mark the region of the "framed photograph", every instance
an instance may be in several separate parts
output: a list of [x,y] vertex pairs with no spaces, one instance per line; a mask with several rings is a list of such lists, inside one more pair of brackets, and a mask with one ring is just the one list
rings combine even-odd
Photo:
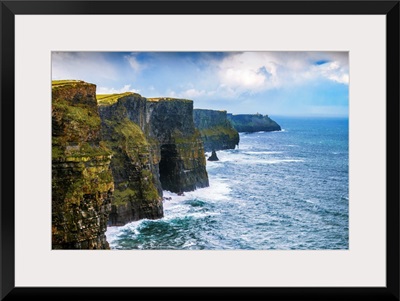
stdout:
[[171,299],[312,300],[399,300],[399,1],[1,1],[1,8],[1,279],[1,299],[22,300],[35,296],[46,299],[62,297],[79,300]]

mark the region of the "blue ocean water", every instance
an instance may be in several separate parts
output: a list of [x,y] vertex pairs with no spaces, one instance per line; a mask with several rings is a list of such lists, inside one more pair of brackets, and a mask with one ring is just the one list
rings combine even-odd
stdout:
[[241,133],[239,149],[216,152],[221,161],[213,162],[207,161],[207,170],[209,175],[210,187],[199,189],[181,196],[165,191],[164,196],[171,199],[164,201],[164,218],[157,220],[142,220],[120,227],[109,227],[106,233],[111,249],[145,249],[244,250],[320,250],[349,249],[349,188],[348,165],[348,119],[317,119],[273,117],[284,130],[276,132]]

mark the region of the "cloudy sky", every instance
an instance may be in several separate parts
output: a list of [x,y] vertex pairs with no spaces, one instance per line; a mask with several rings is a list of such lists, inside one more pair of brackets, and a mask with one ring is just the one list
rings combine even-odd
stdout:
[[347,52],[131,52],[52,52],[52,79],[77,79],[97,84],[97,94],[105,94],[132,91],[147,97],[158,97],[162,96],[192,99],[196,108],[223,110],[236,114],[245,113],[249,114],[260,113],[272,116],[315,116],[348,117],[349,69]]

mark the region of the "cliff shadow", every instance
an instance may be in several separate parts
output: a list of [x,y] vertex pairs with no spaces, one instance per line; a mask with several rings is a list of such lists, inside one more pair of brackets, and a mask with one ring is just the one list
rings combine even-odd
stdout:
[[177,193],[182,193],[182,188],[180,184],[180,178],[179,174],[183,167],[183,164],[178,155],[176,144],[164,144],[160,146],[161,155],[161,159],[159,165],[159,171],[160,177],[159,177],[163,190],[166,190]]

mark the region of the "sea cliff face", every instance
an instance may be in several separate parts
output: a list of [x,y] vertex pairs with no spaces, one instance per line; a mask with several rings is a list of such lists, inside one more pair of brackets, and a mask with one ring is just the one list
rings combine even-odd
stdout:
[[205,187],[209,186],[208,175],[206,169],[206,163],[203,144],[200,133],[195,127],[193,120],[193,100],[166,98],[151,98],[147,104],[147,115],[146,119],[149,120],[149,138],[155,140],[159,143],[161,154],[161,159],[159,164],[160,178],[163,189],[178,193],[195,190],[197,188]]
[[203,144],[199,130],[195,128],[193,120],[193,101],[182,99],[160,98],[147,99],[136,93],[126,93],[115,95],[96,95],[96,86],[82,81],[52,81],[52,249],[109,249],[105,234],[108,225],[123,225],[129,222],[146,218],[155,219],[163,217],[163,208],[162,195],[164,190],[180,193],[209,185]]
[[227,118],[227,112],[225,111],[210,110],[198,109],[194,109],[193,113],[193,117],[195,125],[199,130],[204,144],[204,147],[206,151],[230,149],[234,149],[239,143],[239,135],[237,130],[233,127],[231,123]]
[[[139,112],[139,117],[142,108],[145,107],[146,100],[137,94],[132,94],[127,96],[121,97],[120,101],[113,106],[105,107],[100,107],[100,112],[102,119],[102,136],[107,146],[112,150],[113,154],[111,162],[111,168],[114,180],[115,189],[109,221],[109,225],[123,225],[129,222],[145,218],[150,219],[155,219],[163,217],[162,192],[157,173],[153,166],[158,163],[158,153],[154,150],[154,146],[148,142],[140,126],[133,122],[130,118],[130,110]],[[137,106],[132,107],[133,103]]]
[[100,140],[100,119],[97,108],[96,95],[96,85],[78,81],[54,81],[52,87],[52,249],[109,249],[105,234],[109,215],[114,184],[110,168],[111,152]]
[[240,115],[227,114],[227,117],[230,121],[235,129],[239,132],[247,132],[270,131],[280,131],[281,127],[273,120],[266,115],[258,114],[238,114]]
[[107,146],[111,148],[115,154],[111,163],[115,184],[115,192],[109,225],[118,225],[143,218],[155,219],[163,216],[162,201],[162,190],[168,190],[173,192],[180,193],[209,185],[203,146],[200,134],[194,127],[193,118],[193,101],[187,100],[166,98],[148,99],[134,93],[128,94],[100,97],[100,114],[102,121],[102,130]]

